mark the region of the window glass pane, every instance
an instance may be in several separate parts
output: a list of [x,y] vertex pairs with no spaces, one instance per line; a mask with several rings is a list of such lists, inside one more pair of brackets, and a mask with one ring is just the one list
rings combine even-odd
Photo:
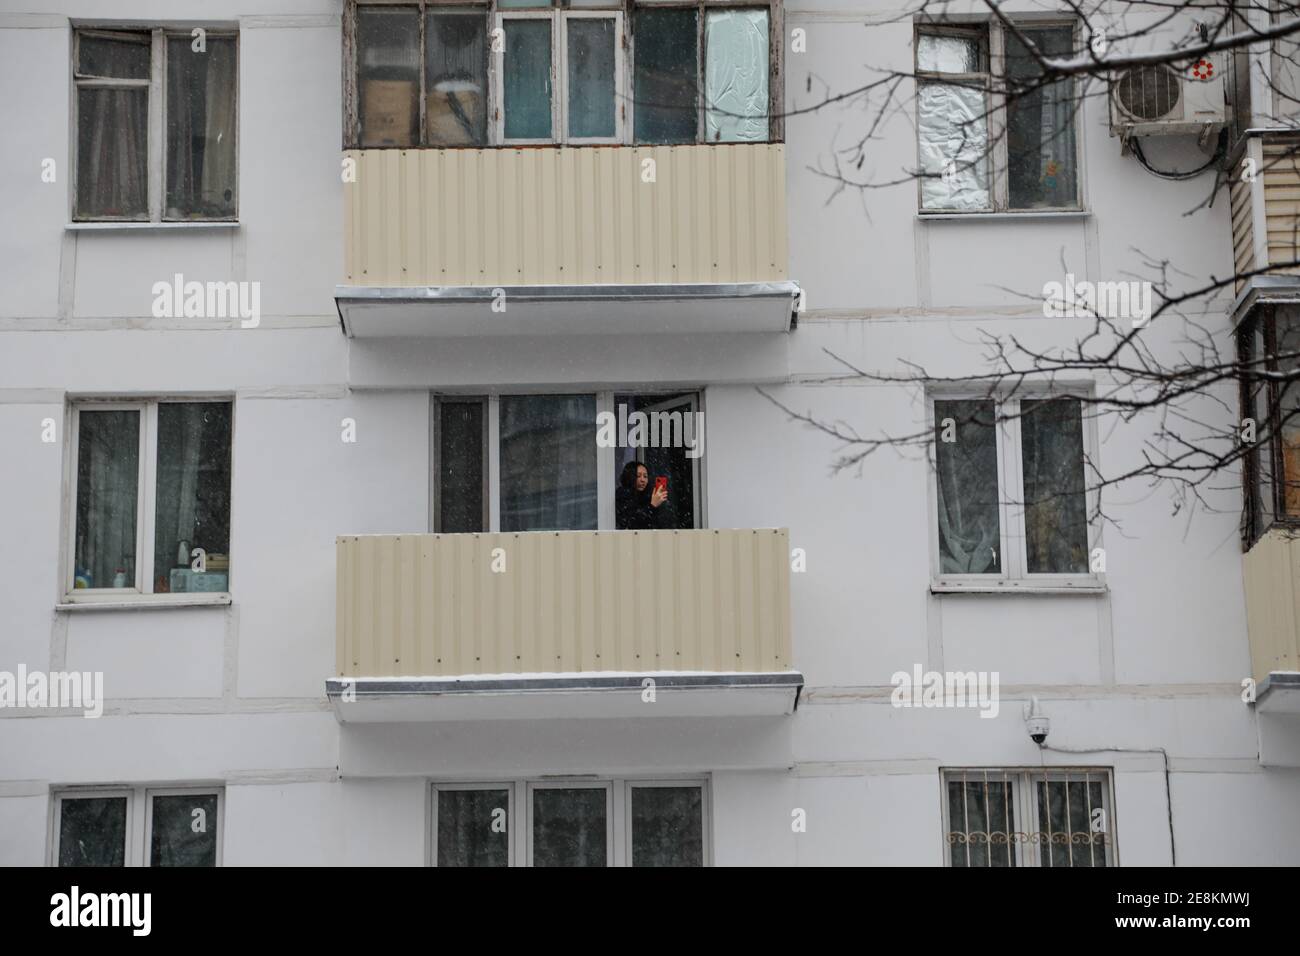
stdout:
[[[1278,424],[1280,431],[1283,488],[1282,493],[1283,506],[1288,516],[1300,516],[1300,385],[1291,380],[1278,386]],[[1289,372],[1300,367],[1300,325],[1295,320],[1296,311],[1280,305],[1275,312],[1276,364],[1278,371]]]
[[[698,397],[694,394],[675,396],[618,394],[614,400],[616,420],[626,423],[626,436],[621,425],[616,445],[614,459],[615,512],[616,528],[620,530],[687,529],[696,527],[696,463],[703,459],[687,457],[702,449],[703,431],[701,416],[695,411]],[[664,479],[664,498],[655,506],[655,484]]]
[[441,790],[437,792],[437,865],[463,867],[506,867],[509,861],[509,792],[504,789],[490,790]]
[[934,402],[940,560],[942,573],[1001,573],[1001,560],[998,458],[993,401],[938,401]]
[[480,532],[484,530],[483,486],[484,480],[483,466],[485,441],[483,424],[484,404],[478,401],[468,402],[440,401],[438,407],[439,413],[438,478],[439,482],[437,530],[442,533]]
[[78,39],[79,60],[77,70],[78,75],[86,77],[150,80],[151,38],[148,33],[117,33],[111,36],[79,34]]
[[697,138],[698,104],[698,60],[697,11],[693,9],[638,9],[634,13],[635,73],[634,111],[636,141],[642,143],[666,144],[695,142]]
[[134,410],[102,411],[82,410],[79,414],[75,571],[75,588],[133,588],[135,583],[136,539],[140,413]]
[[486,143],[487,57],[487,19],[482,11],[465,10],[429,12],[426,29],[426,143],[433,145],[481,145]]
[[[232,404],[215,402],[159,404],[158,419],[157,479],[154,566],[154,592],[224,592],[229,591],[230,463]],[[195,570],[193,550],[199,548],[205,552],[204,571]]]
[[167,71],[167,219],[229,219],[235,217],[236,153],[236,44],[234,38],[208,37],[205,52],[194,52],[189,37],[168,40]]
[[566,18],[568,98],[568,135],[572,138],[614,137],[615,133],[615,20],[611,18],[575,18]]
[[552,530],[594,530],[597,526],[596,420],[594,395],[544,395],[540,396],[503,396],[500,400],[500,523],[502,531]]
[[[1075,138],[1077,102],[1072,81],[1066,78],[1036,89],[1041,72],[1028,50],[1017,37],[1007,31],[1006,73],[1011,94],[1007,104],[1007,133],[1010,208],[1017,209],[1048,207],[1065,207],[1077,205],[1076,147]],[[1073,32],[1071,27],[1047,27],[1022,30],[1043,55],[1067,58],[1073,53]]]
[[151,866],[190,867],[215,867],[217,860],[218,832],[218,799],[216,793],[156,796],[152,798],[151,843]]
[[398,146],[415,146],[418,122],[419,70],[419,9],[362,7],[358,9],[357,40],[360,143],[363,147]]
[[544,8],[554,6],[553,0],[498,0],[498,6],[504,8],[534,8],[539,7]]
[[64,798],[60,801],[59,867],[125,867],[125,851],[128,799],[124,797]]
[[[1246,449],[1253,484],[1248,499],[1251,539],[1258,538],[1273,520],[1273,477],[1272,456],[1275,446],[1269,427],[1268,390],[1266,385],[1258,380],[1246,384],[1243,415],[1255,421],[1256,441]],[[1265,346],[1263,338],[1264,316],[1258,313],[1242,324],[1238,331],[1240,359],[1244,370],[1257,374],[1265,370]]]
[[540,788],[533,791],[533,813],[532,830],[534,866],[602,867],[607,865],[606,813],[607,793],[606,788]]
[[766,10],[708,10],[706,24],[706,58],[705,71],[706,133],[708,142],[765,141],[768,137],[768,14]]
[[1021,402],[1021,432],[1027,562],[1028,573],[1087,573],[1089,566],[1081,403],[1074,398]]
[[917,69],[926,72],[963,73],[981,73],[985,71],[984,44],[983,36],[973,35],[968,36],[921,33],[917,39]]
[[1102,782],[1038,777],[1035,781],[1038,808],[1040,866],[1106,866],[1105,832],[1093,832],[1092,809],[1102,808]]
[[504,136],[511,139],[550,139],[552,134],[551,99],[551,24],[549,20],[505,19],[504,23],[503,84]]
[[78,88],[77,175],[76,214],[78,218],[111,219],[148,219],[148,154],[147,150],[148,88],[115,89],[111,88]]
[[923,177],[920,184],[922,209],[967,211],[987,209],[991,206],[987,168],[988,145],[986,104],[984,90],[938,83],[924,83],[919,86],[917,101],[918,119],[919,155]]
[[702,789],[697,786],[684,787],[632,787],[632,866],[689,867],[703,866],[703,832]]
[[947,781],[949,822],[948,841],[951,865],[962,867],[1010,867],[1016,865],[1015,848],[1014,783],[999,772],[992,774],[975,771],[967,775],[950,776]]

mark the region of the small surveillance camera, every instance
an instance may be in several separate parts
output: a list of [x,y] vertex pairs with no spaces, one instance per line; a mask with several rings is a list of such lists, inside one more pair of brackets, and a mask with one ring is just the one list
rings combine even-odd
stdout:
[[1024,713],[1027,732],[1035,744],[1042,746],[1047,738],[1050,731],[1050,719],[1043,714],[1037,697],[1033,696],[1030,701],[1025,707]]

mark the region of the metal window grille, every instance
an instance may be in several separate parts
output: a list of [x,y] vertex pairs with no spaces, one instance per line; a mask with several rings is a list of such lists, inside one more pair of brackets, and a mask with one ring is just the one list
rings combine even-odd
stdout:
[[1109,771],[1096,769],[1042,769],[1038,770],[964,769],[944,771],[948,865],[963,867],[1058,866],[1104,867],[1113,865],[1113,837]]

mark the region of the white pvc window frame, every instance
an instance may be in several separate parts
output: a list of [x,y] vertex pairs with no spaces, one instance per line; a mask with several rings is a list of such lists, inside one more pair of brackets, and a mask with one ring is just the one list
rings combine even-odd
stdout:
[[[501,42],[491,44],[492,137],[494,143],[504,145],[546,145],[563,144],[578,145],[623,144],[629,142],[630,123],[627,114],[627,83],[626,38],[622,11],[607,9],[564,9],[549,8],[500,8],[493,12],[493,33]],[[610,137],[570,137],[568,133],[569,114],[568,101],[568,21],[572,19],[602,19],[614,21],[615,62],[614,81],[615,134]],[[505,59],[508,54],[505,21],[545,20],[550,23],[551,59],[551,136],[547,138],[507,138],[505,131],[507,106],[504,95]]]
[[[1012,390],[931,389],[926,394],[926,423],[931,443],[928,449],[928,502],[932,592],[967,592],[1099,592],[1105,589],[1105,574],[1092,571],[1094,554],[1102,545],[1102,528],[1093,516],[1098,513],[1099,491],[1095,486],[1099,443],[1095,416],[1087,414],[1089,389],[1082,387],[1067,389],[1030,389]],[[1089,572],[1083,574],[1028,572],[1023,480],[1020,404],[1021,400],[1082,399],[1080,406],[1084,478],[1085,514],[1087,520]],[[994,403],[999,508],[1001,571],[996,573],[962,574],[943,572],[939,531],[935,401],[982,401]]]
[[712,801],[710,779],[706,774],[671,775],[612,777],[575,776],[498,780],[458,781],[432,781],[429,787],[430,811],[426,816],[430,828],[427,863],[431,866],[437,866],[438,792],[448,790],[509,791],[507,832],[509,833],[509,866],[533,866],[533,794],[539,789],[603,789],[606,794],[606,818],[607,866],[624,867],[632,865],[632,791],[637,788],[661,787],[670,788],[699,788],[701,792],[701,831],[704,867],[713,866],[712,817]]
[[436,782],[432,784],[430,812],[428,816],[430,829],[428,865],[436,867],[438,859],[438,831],[439,793],[449,791],[472,791],[505,792],[507,796],[507,827],[508,867],[517,866],[517,844],[515,822],[517,818],[517,787],[515,783],[497,781],[476,783],[450,783]]
[[[615,390],[585,391],[474,393],[464,395],[431,393],[429,471],[430,490],[428,531],[441,534],[438,524],[440,505],[440,475],[439,444],[437,425],[440,416],[439,403],[444,400],[450,403],[480,401],[485,405],[483,439],[486,443],[485,482],[486,525],[483,533],[499,533],[501,529],[500,493],[500,401],[502,397],[539,397],[551,394],[595,395],[597,416],[603,413],[617,414],[616,395],[652,396],[662,391],[665,401],[677,396],[676,406],[688,403],[691,413],[703,411],[705,407],[705,389],[659,390],[638,391],[634,386]],[[597,531],[616,531],[616,447],[596,447],[597,486]],[[707,441],[704,455],[692,460],[694,530],[707,528],[705,484],[707,480]],[[594,442],[597,425],[592,421],[592,436]],[[704,440],[704,435],[696,435],[696,442]],[[638,449],[638,460],[642,460],[642,449]]]
[[[80,26],[73,24],[71,129],[70,138],[72,188],[69,192],[69,218],[75,222],[176,223],[239,222],[240,43],[238,30],[196,24],[190,29],[203,28],[206,39],[229,39],[234,41],[233,114],[235,145],[234,179],[231,185],[235,214],[230,217],[200,217],[186,216],[170,218],[165,215],[167,154],[167,46],[170,39],[194,40],[190,31],[171,28],[105,24]],[[84,88],[146,89],[148,102],[146,139],[147,165],[147,218],[84,216],[78,214],[79,179],[80,103],[79,91]],[[83,36],[102,36],[110,38],[122,34],[148,34],[150,50],[150,79],[82,78],[76,73],[80,62],[80,43]]]
[[123,856],[125,867],[151,867],[153,799],[158,796],[217,796],[216,818],[208,821],[210,827],[216,827],[216,867],[223,866],[225,793],[223,785],[198,785],[188,786],[65,787],[53,791],[47,861],[49,866],[58,868],[63,804],[76,799],[121,798],[126,800],[125,846]]
[[[946,834],[957,832],[970,833],[968,821],[952,821],[948,789],[948,782],[972,780],[977,783],[1010,783],[1014,818],[1012,822],[1013,832],[1029,836],[1038,833],[1039,808],[1037,783],[1045,781],[1051,783],[1096,781],[1102,784],[1103,831],[1106,837],[1103,848],[1105,868],[1119,866],[1115,813],[1114,774],[1112,767],[1063,767],[1021,768],[945,767],[940,770],[943,838],[941,842],[943,866],[954,868],[950,848],[946,841]],[[1042,867],[1046,858],[1051,869],[1050,849],[1046,854],[1038,839],[1028,838],[1011,840],[1013,866],[1018,867]]]
[[[66,478],[64,550],[60,580],[61,600],[68,604],[111,604],[142,602],[162,604],[230,603],[230,592],[157,593],[153,592],[154,570],[154,534],[157,500],[158,409],[160,405],[173,403],[188,404],[202,403],[227,404],[231,405],[231,536],[230,549],[233,553],[233,512],[235,401],[232,395],[198,395],[120,400],[78,399],[71,403],[65,456],[68,466]],[[135,574],[129,587],[75,588],[80,416],[84,411],[135,411],[140,415],[138,465],[136,483],[136,508]]]

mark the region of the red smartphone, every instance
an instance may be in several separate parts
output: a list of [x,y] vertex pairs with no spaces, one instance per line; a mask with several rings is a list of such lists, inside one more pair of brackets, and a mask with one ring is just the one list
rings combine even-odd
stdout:
[[668,479],[666,476],[657,476],[655,479],[655,484],[654,489],[656,492],[661,490],[665,492],[667,491]]

